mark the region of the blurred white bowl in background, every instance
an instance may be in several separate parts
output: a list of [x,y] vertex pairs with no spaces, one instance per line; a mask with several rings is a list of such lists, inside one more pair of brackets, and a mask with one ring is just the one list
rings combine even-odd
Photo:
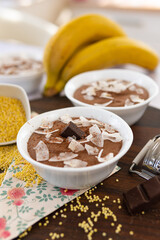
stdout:
[[[43,61],[43,57],[44,47],[53,34],[54,35],[58,28],[57,26],[40,18],[12,9],[2,8],[1,6],[0,11],[0,48],[1,56],[9,55],[12,54],[33,56],[33,58]],[[27,74],[19,76],[17,75],[7,75],[9,76],[0,75],[0,83],[7,83],[16,84],[24,88],[27,93],[32,93],[37,91],[40,92],[39,89],[40,85],[41,85],[44,72],[42,68],[42,70],[36,73]]]
[[3,40],[15,40],[28,44],[44,47],[48,41],[51,36],[57,31],[58,27],[55,25],[40,18],[33,16],[29,14],[25,13],[15,10],[1,7],[0,10],[0,39]]

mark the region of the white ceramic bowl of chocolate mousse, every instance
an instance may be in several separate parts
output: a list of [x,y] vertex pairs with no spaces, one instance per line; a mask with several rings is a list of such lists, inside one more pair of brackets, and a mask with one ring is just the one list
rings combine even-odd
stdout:
[[[111,112],[102,109],[98,109],[93,107],[89,108],[85,107],[73,107],[47,112],[39,115],[31,119],[25,124],[23,125],[18,134],[17,139],[17,146],[20,153],[23,157],[25,159],[33,165],[39,174],[41,176],[47,181],[51,184],[59,187],[71,189],[81,189],[93,186],[98,183],[102,181],[110,175],[121,157],[124,156],[129,149],[131,145],[133,140],[133,136],[131,128],[128,125],[123,119]],[[54,122],[59,119],[64,119],[67,113],[72,119],[81,117],[87,119],[93,119],[101,122],[106,126],[112,125],[111,135],[115,129],[121,137],[121,140],[116,140],[121,142],[121,147],[118,153],[114,156],[109,159],[99,163],[95,165],[90,166],[72,167],[74,166],[63,167],[51,166],[41,162],[33,159],[30,155],[28,149],[28,143],[31,136],[44,122]],[[96,155],[100,154],[100,150]],[[77,156],[80,152],[76,152]],[[37,149],[37,146],[33,149]],[[92,123],[91,126],[95,124]]]
[[[133,105],[132,105],[131,101],[128,101],[128,105],[127,103],[126,106],[110,106],[98,105],[94,107],[100,108],[111,111],[112,112],[118,115],[124,119],[129,125],[132,125],[140,119],[144,113],[148,105],[157,94],[158,94],[159,90],[158,85],[154,82],[155,81],[146,75],[135,71],[134,71],[122,69],[106,69],[108,70],[103,70],[91,71],[80,74],[74,77],[69,80],[65,87],[65,94],[70,101],[76,106],[93,106],[88,99],[87,103],[86,103],[81,100],[76,99],[74,95],[77,90],[83,86],[92,84],[98,81],[104,81],[109,79],[122,80],[129,82],[130,82],[129,86],[131,87],[133,84],[137,84],[140,88],[145,88],[143,89],[148,91],[148,95],[147,99],[140,99],[140,97],[137,98],[139,102]],[[110,99],[112,103],[112,98],[111,98],[107,100],[109,101]],[[91,98],[92,100],[92,95]]]

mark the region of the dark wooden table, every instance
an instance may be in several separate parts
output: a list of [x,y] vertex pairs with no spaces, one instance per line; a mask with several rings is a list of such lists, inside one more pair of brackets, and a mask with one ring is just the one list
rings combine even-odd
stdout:
[[[92,196],[95,195],[102,199],[102,202],[89,202],[84,193],[81,197],[80,202],[83,206],[88,206],[89,210],[85,213],[78,210],[75,212],[71,211],[69,202],[68,205],[57,210],[58,214],[56,218],[54,219],[55,212],[49,215],[47,219],[43,219],[40,221],[43,226],[39,226],[39,222],[35,224],[24,239],[33,240],[37,240],[54,239],[52,233],[62,234],[60,238],[69,240],[74,239],[74,240],[89,239],[95,239],[102,240],[100,239],[116,240],[120,239],[127,240],[131,239],[142,240],[156,240],[160,239],[160,203],[155,205],[143,214],[138,214],[134,216],[129,215],[122,201],[122,193],[143,182],[145,180],[135,175],[129,174],[128,170],[134,157],[135,157],[148,140],[160,132],[160,110],[150,107],[149,106],[144,115],[139,122],[138,122],[132,127],[134,138],[133,144],[128,152],[119,162],[121,170],[109,178],[103,181],[103,185],[99,184],[92,192]],[[31,109],[39,113],[56,109],[72,106],[72,104],[64,97],[56,97],[58,96],[48,99],[44,98],[39,100],[31,101]],[[106,220],[102,212],[92,227],[95,231],[92,236],[92,238],[89,238],[87,233],[78,225],[84,221],[92,220],[91,216],[91,212],[97,213],[102,210],[102,207],[107,207],[112,211],[110,216]],[[113,212],[118,221],[114,221],[112,212]],[[72,204],[77,206],[77,200],[75,199]],[[109,196],[109,199],[103,200],[105,196]],[[63,219],[62,214],[65,214],[67,217]],[[43,225],[47,221],[48,224]]]

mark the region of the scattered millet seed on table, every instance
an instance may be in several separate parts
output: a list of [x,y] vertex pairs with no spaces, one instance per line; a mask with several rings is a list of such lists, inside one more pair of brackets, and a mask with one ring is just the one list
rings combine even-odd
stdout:
[[132,231],[129,232],[130,235],[134,235],[134,232]]
[[16,145],[14,143],[13,145],[7,146],[1,146],[0,149],[0,170],[5,171],[2,173],[0,173],[0,185],[1,185],[7,171],[13,159],[15,160],[14,168],[20,168],[20,171],[15,173],[13,176],[21,180],[26,182],[26,187],[30,187],[34,185],[32,184],[39,184],[43,179],[39,176],[35,170],[32,165],[25,160],[23,159],[18,150]]

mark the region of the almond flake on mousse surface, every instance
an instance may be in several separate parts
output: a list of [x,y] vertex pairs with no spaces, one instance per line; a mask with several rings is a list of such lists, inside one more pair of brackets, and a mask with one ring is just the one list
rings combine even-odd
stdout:
[[47,142],[51,143],[55,143],[60,144],[63,142],[63,138],[59,137],[55,137],[51,139],[47,139],[46,138]]
[[99,121],[94,119],[90,119],[89,121],[93,126],[95,124],[101,127],[103,127],[105,124]]
[[93,126],[89,128],[89,132],[92,137],[91,137],[90,141],[98,147],[103,147],[104,143],[104,142],[101,131],[97,125],[93,125]]
[[67,114],[65,115],[64,115],[60,117],[60,121],[63,121],[61,122],[68,124],[71,120],[72,122],[72,118]]
[[40,126],[40,128],[45,129],[49,129],[53,127],[53,121],[47,122],[48,121],[43,121]]
[[110,153],[103,157],[101,157],[102,155],[103,149],[101,149],[98,155],[97,157],[96,155],[97,160],[100,162],[105,162],[113,158],[114,156],[114,154],[112,153]]
[[105,107],[112,103],[114,101],[112,100],[111,100],[107,102],[102,104],[101,102],[101,104],[95,103],[93,104],[96,106],[101,106]]
[[118,142],[122,141],[122,138],[119,132],[111,133],[111,134],[105,131],[103,131],[102,134],[103,139],[105,140],[109,140],[113,142]]
[[86,127],[91,125],[90,121],[86,118],[82,116],[80,116],[80,120],[83,127]]
[[105,88],[105,89],[102,90],[105,91],[103,90],[116,93],[119,93],[126,90],[127,86],[120,80],[116,80],[118,81],[113,81],[110,83],[109,81],[108,84]]
[[83,97],[85,100],[89,100],[90,101],[94,100],[94,97],[92,96],[87,95],[83,95]]
[[96,94],[95,88],[91,86],[92,87],[89,87],[81,91],[81,93],[89,96],[95,96]]
[[73,160],[65,161],[64,162],[65,165],[64,166],[65,168],[70,167],[77,168],[86,167],[87,166],[87,162],[77,159],[71,159]]
[[49,159],[49,151],[47,146],[43,141],[39,141],[39,142],[34,149],[35,149],[36,155],[36,160],[39,161],[44,161]]
[[145,91],[141,88],[137,88],[139,89],[136,89],[137,94],[143,94],[144,92]]
[[134,103],[130,101],[131,100],[127,98],[125,101],[125,106],[130,106],[134,105]]
[[85,127],[92,125],[91,124],[89,121],[89,120],[82,116],[81,116],[77,119],[73,120],[74,124],[76,124],[79,128],[80,126]]
[[104,92],[102,94],[101,92],[100,98],[114,99],[110,93]]
[[[38,134],[42,134],[46,135],[51,134],[55,132],[59,131],[59,129],[56,129],[52,131],[49,131],[45,129],[46,130],[35,130],[34,132]],[[48,135],[47,138],[49,137]]]
[[85,148],[89,156],[90,155],[97,155],[99,151],[98,148],[90,146],[91,145],[85,144]]
[[131,91],[136,91],[136,86],[135,85],[131,85],[131,86],[127,88]]
[[130,97],[131,101],[135,103],[135,102],[139,103],[144,102],[144,99],[139,98],[139,96],[137,95],[130,95]]
[[83,145],[77,141],[73,139],[68,146],[68,148],[72,150],[73,152],[77,152],[82,151],[85,149]]
[[56,155],[49,159],[50,162],[67,161],[70,160],[78,156],[78,154],[75,154],[71,152],[64,152],[60,153],[57,157]]
[[115,129],[110,125],[106,123],[105,126],[105,130],[110,133],[114,133],[115,131]]

